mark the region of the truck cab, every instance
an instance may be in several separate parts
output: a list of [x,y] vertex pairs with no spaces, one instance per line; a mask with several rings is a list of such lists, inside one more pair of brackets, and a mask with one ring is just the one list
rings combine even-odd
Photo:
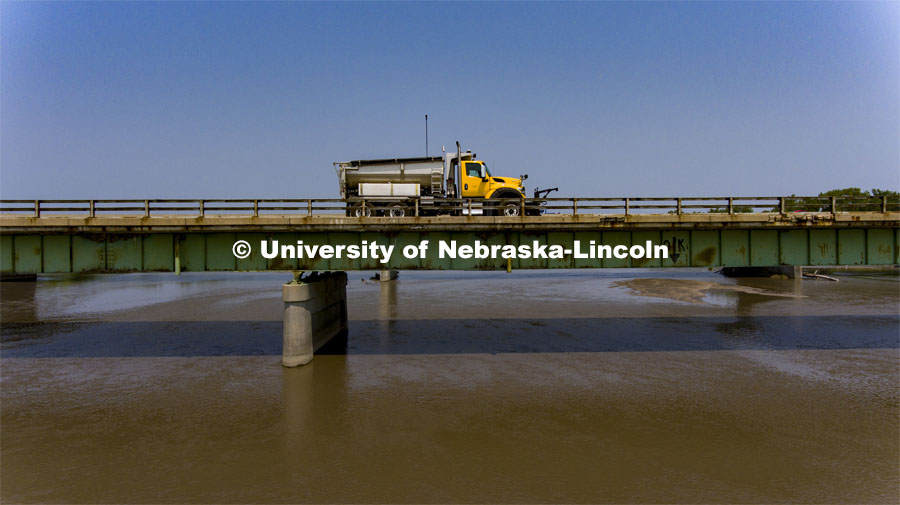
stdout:
[[524,198],[524,188],[522,179],[506,177],[496,177],[492,175],[486,163],[478,160],[463,161],[463,167],[461,171],[461,197],[466,198],[482,198],[486,199],[507,198]]

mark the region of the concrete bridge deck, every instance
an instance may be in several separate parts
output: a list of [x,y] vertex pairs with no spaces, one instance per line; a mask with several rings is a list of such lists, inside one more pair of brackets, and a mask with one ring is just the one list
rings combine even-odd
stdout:
[[[550,215],[522,217],[453,217],[353,218],[341,216],[128,216],[97,217],[48,215],[38,217],[0,215],[0,273],[200,271],[436,269],[478,269],[743,266],[884,265],[900,263],[900,212],[850,212],[846,213],[764,213],[730,214]],[[612,245],[665,244],[670,252],[669,259],[583,259],[570,256],[561,259],[439,258],[434,251],[425,258],[408,259],[398,254],[387,264],[374,259],[263,258],[258,249],[261,240],[277,240],[282,244],[314,244],[347,245],[375,241],[400,247],[417,244],[424,240],[495,244],[559,244],[570,250],[577,241]],[[254,245],[248,258],[235,258],[231,246],[240,239]]]

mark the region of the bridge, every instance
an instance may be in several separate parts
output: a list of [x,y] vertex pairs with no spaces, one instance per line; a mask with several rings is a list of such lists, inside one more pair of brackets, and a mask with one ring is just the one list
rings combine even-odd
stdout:
[[[620,198],[524,199],[518,216],[477,216],[481,202],[457,199],[447,216],[421,216],[417,205],[404,217],[388,217],[365,211],[366,201],[312,200],[0,200],[0,274],[19,274],[84,272],[105,273],[144,272],[304,270],[317,272],[281,286],[284,304],[283,365],[291,367],[310,363],[315,351],[331,339],[347,332],[346,270],[382,270],[382,278],[389,269],[514,269],[644,267],[795,267],[809,265],[895,265],[900,263],[900,200],[882,199],[769,197],[729,198]],[[558,257],[441,257],[436,251],[418,255],[395,254],[386,263],[375,257],[273,256],[263,252],[263,242],[290,245],[346,247],[372,243],[416,250],[424,241],[489,246],[556,246],[568,252]],[[646,244],[664,247],[665,258],[625,257],[580,257],[570,251],[591,243],[626,248]],[[351,205],[364,210],[358,217],[348,216]],[[247,250],[238,250],[239,241],[246,241]]]
[[[346,210],[349,204],[366,206],[366,202],[331,199],[221,200],[0,200],[0,272],[7,274],[44,273],[99,273],[213,271],[434,269],[457,270],[655,267],[749,267],[859,265],[890,265],[900,263],[900,200],[895,198],[811,197],[701,197],[693,198],[554,198],[522,200],[522,215],[513,217],[477,215],[481,202],[470,200],[455,200],[457,215],[420,216],[417,207],[406,217],[348,217]],[[584,258],[570,253],[561,258],[440,258],[436,249],[438,241],[489,245],[556,244],[571,252],[578,243],[628,247],[649,242],[666,246],[669,258]],[[411,258],[396,253],[386,264],[375,258],[264,258],[259,244],[264,240],[276,240],[281,244],[345,246],[375,242],[400,249],[428,240],[432,245],[427,255]],[[249,257],[236,257],[231,248],[240,239],[251,245]]]

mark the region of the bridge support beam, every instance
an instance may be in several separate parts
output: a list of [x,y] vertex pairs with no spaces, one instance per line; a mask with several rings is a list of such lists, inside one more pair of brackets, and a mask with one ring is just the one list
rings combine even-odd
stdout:
[[283,349],[282,364],[286,367],[293,367],[306,364],[312,361],[314,353],[334,337],[346,332],[348,327],[346,294],[347,276],[345,272],[329,272],[320,274],[315,274],[305,282],[297,284],[291,283],[282,285],[284,308]]

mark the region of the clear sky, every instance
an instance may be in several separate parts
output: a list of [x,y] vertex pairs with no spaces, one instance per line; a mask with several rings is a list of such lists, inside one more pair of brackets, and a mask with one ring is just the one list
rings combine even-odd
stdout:
[[424,155],[424,114],[429,114],[431,155],[459,140],[486,160],[496,175],[530,174],[527,186],[560,186],[562,196],[751,196],[816,193],[837,187],[898,189],[900,182],[900,2],[816,3],[326,3],[22,3],[0,2],[0,195],[4,198],[235,198],[338,197],[338,186],[331,162],[364,158]]

